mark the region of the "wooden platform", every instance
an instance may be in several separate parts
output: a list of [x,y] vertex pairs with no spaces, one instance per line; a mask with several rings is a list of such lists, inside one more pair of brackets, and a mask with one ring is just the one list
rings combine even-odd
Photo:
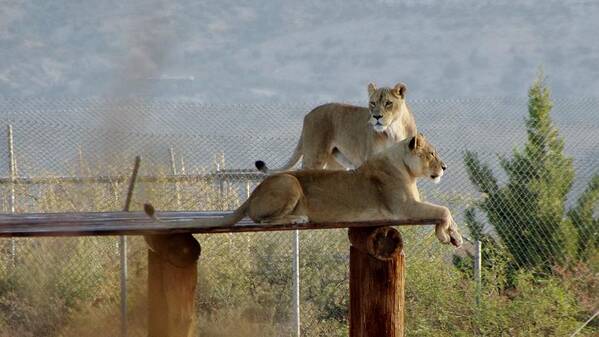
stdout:
[[439,223],[439,219],[428,219],[397,221],[382,221],[319,223],[273,225],[269,224],[257,224],[246,218],[234,226],[222,226],[198,227],[192,223],[194,219],[213,217],[220,217],[229,213],[226,212],[158,212],[157,214],[161,219],[161,223],[156,223],[142,212],[91,212],[89,213],[50,213],[0,214],[0,237],[35,237],[58,236],[139,235],[155,235],[183,233],[225,233],[271,231],[298,230],[307,230],[388,226],[423,225],[433,225]]

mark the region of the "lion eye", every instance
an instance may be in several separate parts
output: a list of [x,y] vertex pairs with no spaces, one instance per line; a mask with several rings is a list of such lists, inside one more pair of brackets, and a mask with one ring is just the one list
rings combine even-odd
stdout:
[[375,107],[376,103],[375,105],[375,102],[370,102],[370,107]]
[[390,101],[386,101],[385,105],[388,107],[392,106],[392,102]]

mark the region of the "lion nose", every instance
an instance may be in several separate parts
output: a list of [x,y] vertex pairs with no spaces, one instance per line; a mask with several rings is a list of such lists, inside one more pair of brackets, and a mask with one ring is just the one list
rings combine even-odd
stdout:
[[382,115],[373,115],[374,118],[378,120],[378,119],[382,118]]
[[447,168],[446,164],[443,163],[441,167],[444,172]]

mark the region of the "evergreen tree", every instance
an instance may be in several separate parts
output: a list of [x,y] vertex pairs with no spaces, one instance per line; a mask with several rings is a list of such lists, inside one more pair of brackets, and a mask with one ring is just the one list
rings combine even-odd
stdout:
[[[500,156],[500,164],[507,176],[507,183],[501,187],[489,166],[481,162],[476,153],[466,151],[465,162],[470,180],[485,196],[477,205],[485,214],[512,258],[516,267],[549,269],[552,265],[563,263],[569,258],[584,258],[589,252],[589,246],[598,247],[597,220],[593,218],[593,209],[599,199],[599,174],[594,178],[589,186],[572,209],[566,212],[565,203],[574,178],[573,160],[563,154],[564,142],[551,120],[550,114],[553,104],[542,74],[540,74],[529,90],[528,117],[526,121],[527,141],[523,149],[514,149],[511,158]],[[471,213],[470,218],[475,219]]]

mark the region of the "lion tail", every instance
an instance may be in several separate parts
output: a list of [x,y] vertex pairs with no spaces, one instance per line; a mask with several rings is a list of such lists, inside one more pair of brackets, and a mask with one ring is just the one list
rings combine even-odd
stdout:
[[[227,226],[231,226],[235,224],[245,217],[247,213],[247,209],[249,206],[249,200],[246,200],[243,204],[232,213],[224,216],[217,218],[195,219],[190,225],[197,227],[206,227]],[[157,217],[154,207],[151,204],[147,203],[144,206],[144,212],[151,218],[157,222],[161,222],[161,219]]]
[[282,167],[272,170],[270,170],[264,161],[260,160],[256,161],[255,165],[258,170],[266,174],[277,173],[290,170],[293,167],[300,161],[303,156],[303,132],[298,142],[290,159]]

